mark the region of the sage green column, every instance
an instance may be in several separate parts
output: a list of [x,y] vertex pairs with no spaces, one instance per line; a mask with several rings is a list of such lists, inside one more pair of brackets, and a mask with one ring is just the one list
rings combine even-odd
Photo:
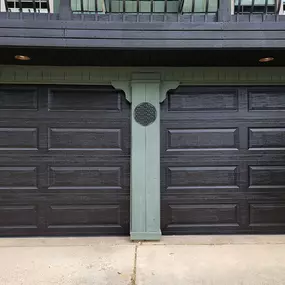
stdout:
[[[131,104],[131,198],[131,225],[130,234],[131,240],[159,240],[161,236],[160,223],[160,104],[166,98],[166,94],[169,89],[176,88],[180,82],[172,81],[161,81],[159,73],[133,73],[131,81],[112,81],[112,85],[117,89],[121,89],[125,91],[126,98]],[[147,126],[143,126],[137,122],[134,117],[134,113],[137,106],[144,102],[148,102],[156,108],[156,118],[154,122]]]
[[[132,109],[131,144],[131,233],[130,231],[131,240],[159,240],[161,235],[160,226],[160,107],[159,103],[160,99],[160,74],[140,73],[138,74],[133,74],[131,84]],[[156,109],[157,116],[155,121],[151,124],[145,127],[136,122],[134,118],[134,111],[137,106],[143,102],[147,102],[153,105]]]

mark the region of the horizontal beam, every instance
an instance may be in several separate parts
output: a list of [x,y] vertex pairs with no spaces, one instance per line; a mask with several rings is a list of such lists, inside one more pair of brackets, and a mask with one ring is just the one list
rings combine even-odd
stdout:
[[178,48],[285,48],[285,38],[284,23],[234,23],[230,22],[226,23],[174,23],[170,24],[166,23],[109,23],[87,22],[59,21],[33,21],[8,20],[4,21],[0,21],[0,41],[2,46],[48,47],[98,48],[157,48],[161,49]]
[[285,15],[279,15],[280,22],[260,22],[256,23],[240,22],[228,22],[224,23],[220,22],[202,22],[196,23],[186,22],[157,22],[153,23],[145,22],[137,22],[133,23],[123,22],[116,22],[76,21],[59,21],[55,20],[43,21],[37,21],[31,20],[27,21],[16,19],[7,21],[0,18],[0,28],[20,28],[24,29],[28,28],[41,29],[55,29],[92,30],[118,30],[131,31],[129,30],[138,31],[177,31],[181,30],[186,31],[211,31],[215,30],[228,31],[251,31],[284,30]]

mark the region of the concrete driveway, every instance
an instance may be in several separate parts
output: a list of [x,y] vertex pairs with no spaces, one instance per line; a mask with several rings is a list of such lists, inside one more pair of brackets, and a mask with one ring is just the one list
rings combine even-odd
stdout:
[[221,285],[285,285],[285,236],[188,236],[186,237],[164,237],[161,242],[132,243],[126,238],[62,238],[0,239],[0,285],[48,285],[52,284],[69,285],[119,285],[123,284],[130,285]]

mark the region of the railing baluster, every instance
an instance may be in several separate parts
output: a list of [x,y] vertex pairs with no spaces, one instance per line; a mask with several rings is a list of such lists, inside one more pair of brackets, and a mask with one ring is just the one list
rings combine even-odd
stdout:
[[192,0],[192,15],[195,11],[195,1],[197,0]]
[[252,0],[251,11],[250,13],[253,14],[254,12],[255,0]]
[[[50,5],[49,0],[46,0],[47,10],[49,14],[51,12],[50,7]],[[36,0],[32,0],[34,1]]]
[[80,0],[81,13],[85,12],[84,11],[84,5],[83,0]]
[[[95,0],[95,13],[97,14],[98,13],[98,0]],[[88,0],[89,1],[89,0]],[[88,2],[89,3],[89,2]],[[89,9],[88,9],[89,10]]]
[[209,6],[209,0],[206,0],[206,2],[205,13],[208,14]]
[[36,4],[35,0],[32,0],[32,2],[34,13],[36,13]]
[[268,12],[268,0],[265,0],[265,13],[267,16]]
[[281,8],[281,4],[282,0],[277,0],[277,7],[276,14],[279,15],[280,13]]
[[[141,0],[137,0],[136,4],[137,3],[136,7],[137,5],[136,9],[137,7],[137,13],[141,12],[140,11],[140,2],[139,1]],[[111,1],[112,0],[110,0],[110,1]]]
[[[126,11],[126,0],[123,0],[123,13],[127,12]],[[113,0],[109,0],[111,1]]]
[[168,4],[167,0],[164,0],[164,13],[167,13],[167,5],[168,7],[167,3]]
[[151,8],[150,6],[151,10],[150,8],[151,14],[154,12],[154,0],[151,0]]
[[23,9],[21,0],[18,0],[19,5],[19,9],[21,13]]
[[110,0],[108,1],[109,7],[109,13],[113,12],[112,11],[112,1]]
[[6,12],[9,12],[9,9],[7,0],[4,1],[5,5]]
[[238,8],[237,13],[240,14],[241,8],[241,0],[238,0]]

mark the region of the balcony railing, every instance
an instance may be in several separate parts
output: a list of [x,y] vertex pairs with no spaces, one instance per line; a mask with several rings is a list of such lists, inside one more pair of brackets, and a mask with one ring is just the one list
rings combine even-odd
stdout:
[[[38,19],[56,19],[117,21],[166,21],[193,22],[198,21],[202,22],[231,21],[277,21],[285,19],[284,12],[284,8],[285,0],[0,0],[0,17],[3,17],[15,19],[20,18],[29,19],[32,17]],[[18,15],[12,15],[17,13]]]
[[284,8],[283,10],[284,3],[285,5],[285,0],[234,0],[234,13],[237,14],[283,14]]
[[[213,14],[217,13],[219,0],[71,0],[71,10],[75,13],[91,14],[94,13],[158,13],[205,14]],[[56,3],[51,0],[2,0],[1,11],[4,12],[37,13],[52,13],[57,11]]]

